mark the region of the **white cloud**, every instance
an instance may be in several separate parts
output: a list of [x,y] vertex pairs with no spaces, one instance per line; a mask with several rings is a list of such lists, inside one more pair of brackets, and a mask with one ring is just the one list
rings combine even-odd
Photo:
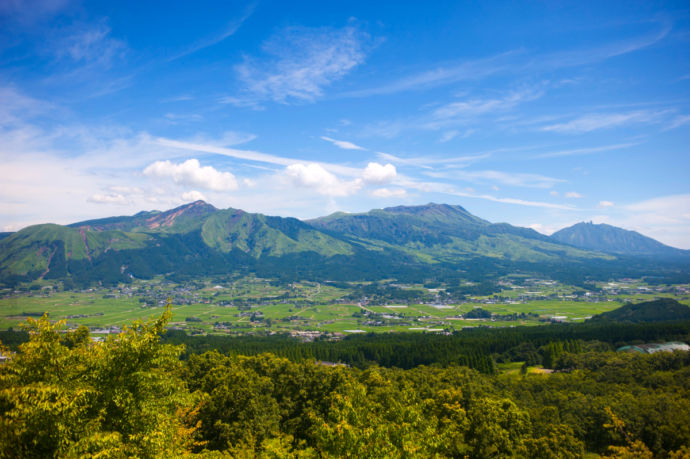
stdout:
[[379,188],[372,191],[371,194],[372,196],[380,198],[401,198],[407,196],[407,193],[405,189],[397,188]]
[[201,166],[197,159],[190,159],[182,163],[177,164],[170,161],[157,161],[151,164],[144,169],[143,173],[148,176],[162,178],[171,178],[176,184],[196,186],[216,191],[230,191],[238,189],[238,185],[234,175],[228,172],[221,172],[210,166]]
[[246,57],[244,62],[235,68],[239,78],[245,86],[249,97],[239,97],[238,100],[271,100],[281,103],[312,101],[323,94],[323,90],[333,82],[341,78],[365,60],[363,45],[368,37],[354,27],[349,26],[341,29],[289,27],[263,44],[262,49],[269,57],[263,60],[259,60]]
[[397,174],[396,167],[389,163],[385,165],[374,162],[369,162],[362,175],[362,177],[366,183],[375,184],[380,184],[389,182],[395,178]]
[[351,150],[365,150],[365,148],[348,141],[337,140],[326,136],[322,136],[321,139],[330,142],[336,146],[342,149]]
[[[156,139],[156,144],[163,146],[177,148],[191,151],[212,153],[240,159],[284,166],[289,166],[296,163],[304,163],[299,159],[278,156],[250,150],[243,150],[221,147],[214,145],[186,142],[162,138]],[[317,164],[329,171],[342,175],[353,177],[359,177],[361,173],[361,169],[336,164],[319,162]]]
[[444,143],[449,141],[458,136],[459,132],[458,130],[452,130],[446,132],[442,134],[441,139],[440,137],[439,142]]
[[566,198],[577,199],[584,197],[581,194],[574,191],[570,191],[572,192],[567,192],[565,195]]
[[125,205],[130,203],[122,194],[112,193],[114,194],[94,194],[89,197],[87,201],[98,204],[120,204]]
[[560,196],[559,195],[559,192],[554,190],[552,190],[551,192],[550,190],[550,195],[556,197]]
[[549,125],[541,128],[543,131],[563,133],[583,133],[601,129],[610,128],[631,124],[658,123],[664,112],[655,112],[642,110],[628,113],[592,114],[585,115],[567,122]]
[[293,183],[299,186],[316,189],[321,194],[331,196],[347,196],[357,191],[361,186],[361,180],[347,181],[343,181],[339,179],[333,174],[329,172],[320,165],[315,163],[305,164],[298,163],[288,166],[285,170],[285,174],[292,179]]
[[195,190],[185,192],[181,195],[181,199],[185,202],[192,202],[200,200],[205,201],[208,199],[200,192]]
[[610,201],[603,200],[599,202],[598,207],[603,208],[613,207],[614,205],[614,203]]

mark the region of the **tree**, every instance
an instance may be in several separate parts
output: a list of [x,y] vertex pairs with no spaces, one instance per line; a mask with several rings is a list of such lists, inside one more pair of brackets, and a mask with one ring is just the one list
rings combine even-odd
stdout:
[[194,428],[188,428],[185,424],[194,406],[194,400],[181,379],[180,347],[160,344],[159,338],[171,316],[169,303],[161,317],[144,323],[136,322],[117,336],[111,336],[103,343],[93,343],[84,328],[61,334],[64,322],[51,323],[46,315],[37,320],[29,318],[26,326],[31,339],[19,347],[19,351],[7,364],[0,367],[0,457],[51,457],[58,456],[103,457],[124,456],[153,457],[177,455],[189,449]]

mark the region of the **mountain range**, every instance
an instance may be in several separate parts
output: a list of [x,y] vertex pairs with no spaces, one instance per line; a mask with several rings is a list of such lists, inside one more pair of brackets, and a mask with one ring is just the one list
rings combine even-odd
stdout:
[[[606,225],[578,224],[560,231],[549,237],[532,230],[503,223],[492,223],[473,215],[460,206],[443,204],[389,207],[358,214],[338,213],[308,221],[251,213],[236,209],[218,209],[201,200],[166,211],[147,211],[131,215],[84,221],[64,226],[52,224],[34,225],[0,238],[0,282],[7,286],[43,278],[85,285],[96,282],[114,283],[161,274],[178,278],[246,272],[287,279],[365,280],[388,278],[407,279],[463,279],[480,281],[513,272],[540,273],[553,277],[573,277],[582,280],[626,272],[656,272],[669,258],[675,260],[672,271],[686,273],[690,252],[669,247],[639,234]],[[641,256],[645,261],[633,261]]]

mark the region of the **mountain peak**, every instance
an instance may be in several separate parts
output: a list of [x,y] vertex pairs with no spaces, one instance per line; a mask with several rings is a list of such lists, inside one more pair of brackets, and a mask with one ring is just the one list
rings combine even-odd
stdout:
[[161,227],[171,227],[180,217],[196,219],[218,211],[214,206],[209,204],[202,200],[198,200],[191,203],[185,204],[171,210],[156,214],[146,219],[146,225],[149,229],[153,229]]
[[595,224],[591,222],[581,222],[558,231],[551,235],[552,240],[589,250],[627,255],[651,255],[674,256],[688,256],[689,251],[674,248],[634,231],[624,229],[603,223]]
[[446,216],[460,213],[465,214],[470,214],[464,208],[458,205],[438,204],[432,202],[424,205],[412,206],[402,206],[388,207],[383,209],[384,211],[396,213],[403,213],[407,214],[428,216],[433,215],[444,215]]

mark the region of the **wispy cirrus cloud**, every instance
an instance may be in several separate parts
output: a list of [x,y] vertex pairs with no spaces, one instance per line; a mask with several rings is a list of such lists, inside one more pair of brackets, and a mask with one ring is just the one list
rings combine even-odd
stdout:
[[594,154],[598,153],[623,149],[637,145],[639,145],[639,142],[632,142],[628,143],[616,144],[596,147],[588,147],[554,151],[536,155],[535,158],[550,158]]
[[464,117],[471,116],[472,117],[484,114],[510,109],[523,102],[530,101],[540,98],[544,92],[534,88],[530,88],[525,90],[513,91],[501,98],[477,98],[452,102],[445,105],[433,111],[431,115],[435,118],[442,119],[464,116]]
[[399,185],[409,189],[414,189],[424,193],[440,193],[452,196],[484,200],[499,203],[549,209],[555,209],[573,211],[578,209],[570,205],[557,204],[539,201],[534,201],[511,197],[501,197],[488,194],[479,194],[474,192],[461,190],[450,184],[438,182],[427,182],[408,179],[399,181]]
[[128,49],[124,41],[112,37],[110,27],[103,23],[86,26],[73,27],[71,33],[57,38],[51,49],[57,58],[61,60],[68,60],[74,63],[86,66],[98,66],[109,68],[115,60],[122,58]]
[[360,146],[348,141],[339,140],[335,139],[325,136],[320,136],[321,139],[329,142],[338,147],[342,149],[349,150],[367,150]]
[[441,158],[429,156],[401,157],[383,152],[378,152],[377,156],[381,159],[391,162],[395,164],[412,166],[427,169],[431,169],[435,166],[442,166],[446,168],[451,167],[465,167],[473,163],[490,157],[495,152],[500,150],[495,150],[474,155],[470,155]]
[[532,101],[538,99],[544,95],[544,90],[540,87],[533,87],[509,92],[504,97],[496,98],[482,98],[478,97],[464,100],[460,100],[448,103],[432,111],[428,116],[429,120],[421,124],[426,128],[433,129],[438,129],[459,124],[464,124],[469,121],[475,121],[477,118],[485,115],[508,111],[523,103]]
[[547,125],[540,128],[540,130],[548,132],[567,133],[577,134],[578,133],[585,133],[602,129],[608,129],[633,124],[647,124],[660,122],[664,116],[669,112],[665,111],[653,111],[641,110],[632,112],[622,113],[587,114],[566,122]]
[[477,96],[445,103],[439,106],[425,106],[421,115],[390,121],[381,121],[370,124],[364,128],[362,135],[389,138],[395,137],[403,131],[420,130],[432,131],[445,130],[440,142],[449,141],[461,133],[465,138],[476,132],[475,126],[498,114],[508,114],[522,104],[539,99],[545,94],[547,86],[546,82],[533,86],[505,92],[502,96]]
[[235,67],[238,79],[243,87],[243,91],[238,95],[226,98],[224,102],[236,105],[245,105],[258,104],[265,101],[272,101],[285,104],[296,102],[311,102],[322,95],[325,88],[335,81],[340,79],[364,61],[366,57],[366,45],[370,36],[353,26],[347,26],[339,29],[325,27],[321,28],[289,27],[276,34],[263,44],[262,48],[265,54],[263,58],[245,57],[245,61]]
[[564,180],[546,176],[540,174],[507,172],[494,170],[481,170],[475,171],[459,170],[455,170],[451,173],[445,172],[425,172],[425,175],[436,178],[456,179],[468,181],[474,183],[497,183],[510,186],[532,188],[550,188],[559,183],[564,182]]
[[672,119],[669,123],[663,130],[671,130],[685,125],[690,124],[690,115],[679,115]]
[[223,41],[236,33],[242,25],[254,12],[256,5],[255,3],[251,3],[245,8],[243,13],[240,17],[229,22],[223,31],[213,36],[204,38],[190,45],[190,46],[176,54],[168,58],[167,61],[170,62],[195,53],[201,50],[217,44]]
[[557,69],[582,66],[599,62],[646,48],[662,40],[668,35],[672,28],[669,22],[661,18],[658,22],[658,29],[646,34],[620,41],[605,43],[587,48],[564,50],[551,53],[531,53],[524,49],[515,49],[484,58],[467,60],[436,65],[434,69],[421,71],[378,86],[342,93],[341,97],[364,97],[393,94],[408,91],[424,90],[465,81],[480,80],[497,74],[550,71]]
[[466,129],[462,132],[456,129],[444,132],[439,139],[439,143],[444,143],[457,138],[466,138],[478,131],[475,129]]
[[341,97],[365,97],[391,94],[413,90],[421,90],[455,83],[463,81],[480,79],[502,71],[507,71],[510,67],[514,57],[522,53],[518,49],[485,58],[458,62],[445,65],[440,65],[433,69],[424,71],[404,77],[381,86],[342,93]]
[[646,34],[624,40],[606,43],[596,46],[584,49],[576,49],[567,51],[563,51],[542,55],[533,60],[533,66],[548,69],[571,67],[575,67],[599,62],[646,48],[653,45],[666,37],[672,29],[671,22],[661,16],[656,19],[658,29]]

